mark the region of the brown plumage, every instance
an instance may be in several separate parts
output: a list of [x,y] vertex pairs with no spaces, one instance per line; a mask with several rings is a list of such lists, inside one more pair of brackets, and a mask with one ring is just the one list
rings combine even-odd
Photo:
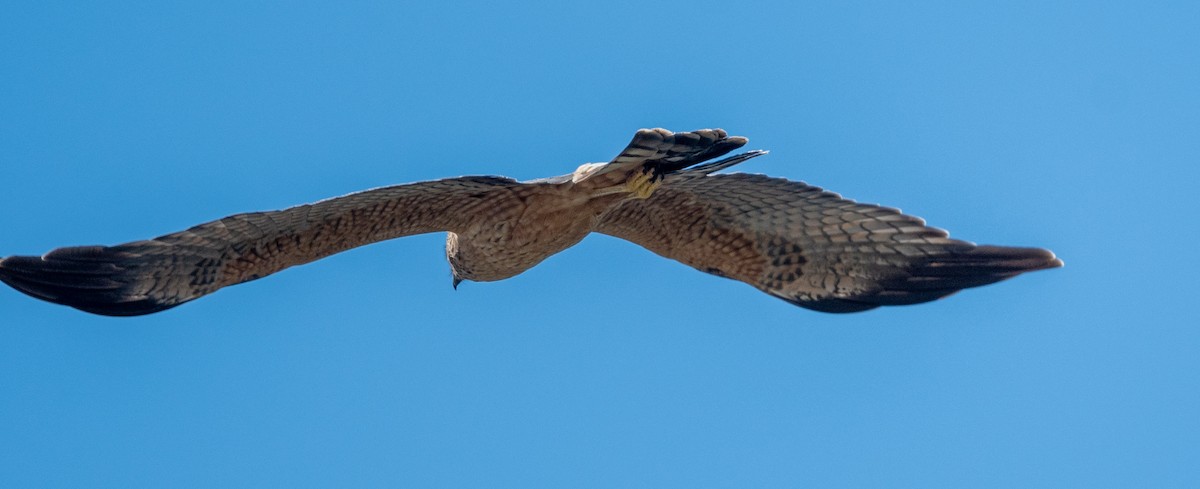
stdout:
[[730,137],[720,129],[678,133],[657,129],[639,131],[625,150],[608,164],[585,164],[569,175],[525,182],[499,177],[465,177],[379,188],[278,211],[238,214],[161,237],[119,245],[58,248],[41,257],[13,256],[0,260],[0,280],[33,297],[102,315],[129,316],[161,311],[233,285],[369,243],[421,233],[448,231],[446,250],[454,280],[493,281],[514,276],[584,239],[592,231],[623,238],[703,271],[738,280],[797,305],[825,312],[855,312],[882,306],[922,303],[968,288],[1000,281],[1024,272],[1062,266],[1062,262],[1044,249],[982,246],[948,238],[947,233],[894,209],[857,203],[800,182],[749,174],[713,174],[766,152],[756,151],[706,163],[746,144],[746,138]]

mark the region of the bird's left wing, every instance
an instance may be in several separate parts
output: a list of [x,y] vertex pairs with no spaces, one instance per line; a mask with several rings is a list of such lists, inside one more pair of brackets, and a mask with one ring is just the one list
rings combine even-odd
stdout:
[[684,173],[668,180],[646,200],[627,200],[603,216],[595,231],[632,241],[662,256],[676,260],[706,272],[742,281],[770,294],[803,307],[826,312],[855,312],[886,305],[913,304],[933,300],[966,288],[993,283],[1025,272],[1063,265],[1047,249],[982,246],[949,238],[945,231],[925,226],[923,219],[903,214],[897,209],[861,204],[803,183],[751,174],[700,175]]
[[127,316],[153,313],[187,302],[229,285],[245,282],[352,248],[387,239],[430,232],[458,229],[471,221],[473,215],[512,202],[512,189],[523,184],[504,177],[464,177],[379,188],[278,211],[238,214],[153,239],[112,246],[91,246],[60,248],[41,256],[12,256],[0,260],[0,281],[37,298],[102,315]]

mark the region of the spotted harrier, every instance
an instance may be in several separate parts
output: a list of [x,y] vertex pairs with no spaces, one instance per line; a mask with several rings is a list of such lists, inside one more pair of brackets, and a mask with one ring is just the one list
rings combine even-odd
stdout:
[[0,260],[0,280],[28,295],[91,313],[114,316],[144,315],[168,309],[216,291],[356,247],[388,239],[447,230],[446,251],[455,288],[462,281],[496,281],[515,276],[596,232],[629,240],[656,253],[708,273],[740,281],[793,304],[818,311],[840,313],[863,311],[881,306],[918,304],[947,296],[962,289],[994,283],[1026,272],[1063,266],[1053,253],[1045,249],[980,245],[949,238],[948,233],[893,208],[858,203],[805,183],[753,174],[716,173],[767,152],[756,150],[717,160],[748,142],[717,128],[677,133],[661,129],[642,129],[619,155],[609,162],[584,164],[568,175],[523,182],[496,176],[468,176],[379,188],[277,211],[237,214],[160,237],[113,246],[61,247],[42,256],[12,256]]

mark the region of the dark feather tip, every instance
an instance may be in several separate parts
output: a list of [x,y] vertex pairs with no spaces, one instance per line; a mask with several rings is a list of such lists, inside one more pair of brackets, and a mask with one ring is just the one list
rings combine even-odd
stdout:
[[54,303],[68,306],[90,313],[109,316],[131,316],[149,314],[173,307],[175,304],[162,304],[153,298],[130,296],[129,283],[124,280],[123,271],[117,264],[122,257],[110,248],[95,246],[85,247],[65,248],[53,251],[43,257],[29,256],[12,256],[0,260],[0,281],[29,296]]

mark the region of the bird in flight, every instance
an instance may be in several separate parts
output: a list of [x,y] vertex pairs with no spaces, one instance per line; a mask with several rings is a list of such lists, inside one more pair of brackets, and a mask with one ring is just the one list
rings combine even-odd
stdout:
[[234,285],[370,243],[416,234],[447,231],[446,250],[455,288],[462,281],[495,281],[515,276],[595,232],[622,238],[707,273],[737,280],[796,305],[817,311],[843,313],[932,301],[964,289],[993,283],[1030,271],[1060,267],[1063,263],[1046,249],[979,245],[949,238],[948,233],[893,208],[858,203],[805,183],[753,174],[716,173],[767,152],[756,150],[717,160],[748,142],[718,128],[676,133],[662,129],[642,129],[619,155],[607,163],[589,163],[566,175],[523,182],[496,176],[469,176],[378,188],[277,211],[237,214],[160,237],[112,246],[61,247],[41,256],[11,256],[0,260],[0,281],[32,297],[106,316],[134,316],[159,312]]

